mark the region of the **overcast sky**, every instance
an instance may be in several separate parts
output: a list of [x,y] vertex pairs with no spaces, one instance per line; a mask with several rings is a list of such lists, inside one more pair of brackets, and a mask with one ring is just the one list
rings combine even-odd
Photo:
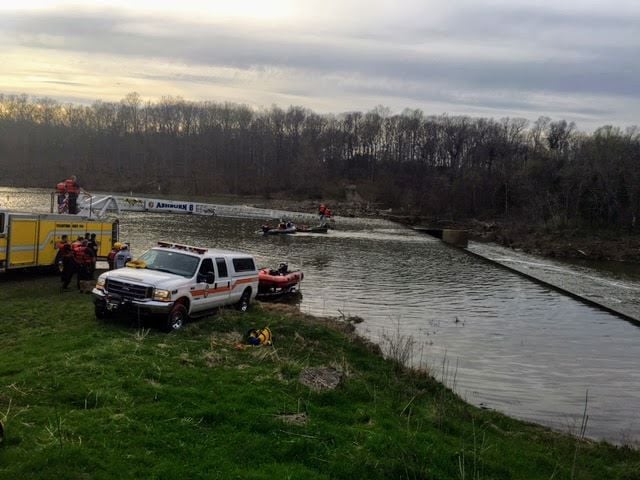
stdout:
[[118,101],[133,90],[146,100],[156,100],[163,96],[180,96],[188,100],[232,101],[257,107],[301,105],[319,112],[367,111],[380,104],[399,114],[404,108],[420,108],[427,114],[462,114],[499,118],[507,116],[534,120],[541,115],[574,121],[585,131],[604,124],[625,125],[640,124],[640,0],[451,0],[447,1],[419,0],[183,0],[165,5],[160,0],[65,1],[17,0],[0,4],[0,93],[25,93],[36,97],[47,96],[66,102]]

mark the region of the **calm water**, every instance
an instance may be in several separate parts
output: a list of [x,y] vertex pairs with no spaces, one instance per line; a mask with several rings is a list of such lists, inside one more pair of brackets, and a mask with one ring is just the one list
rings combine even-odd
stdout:
[[[253,252],[261,266],[274,266],[283,260],[305,272],[300,308],[307,313],[323,315],[358,315],[365,320],[358,326],[360,333],[376,341],[398,330],[417,339],[415,363],[431,367],[435,375],[444,380],[471,403],[502,411],[512,416],[575,432],[579,429],[588,390],[588,436],[632,444],[640,441],[640,328],[484,262],[422,234],[418,234],[385,221],[337,218],[337,228],[326,235],[262,236],[256,233],[263,221],[257,220],[137,213],[129,212],[121,215],[121,238],[131,243],[134,256],[162,240]],[[50,197],[43,191],[0,188],[0,208],[47,211]]]

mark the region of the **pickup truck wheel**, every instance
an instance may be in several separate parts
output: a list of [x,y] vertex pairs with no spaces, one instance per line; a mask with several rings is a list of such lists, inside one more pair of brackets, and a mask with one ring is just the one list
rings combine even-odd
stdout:
[[184,305],[179,303],[174,305],[167,317],[165,326],[165,330],[168,332],[179,330],[183,327],[187,319],[187,311]]
[[251,294],[250,290],[246,289],[243,293],[238,303],[237,304],[237,309],[242,312],[246,312],[248,309],[250,304]]
[[106,308],[107,307],[103,304],[95,304],[95,317],[99,320],[106,320],[110,315]]

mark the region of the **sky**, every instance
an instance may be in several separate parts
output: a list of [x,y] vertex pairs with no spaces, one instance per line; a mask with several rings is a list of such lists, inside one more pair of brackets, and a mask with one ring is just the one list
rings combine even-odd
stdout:
[[61,1],[21,0],[0,2],[0,93],[53,98],[61,102],[119,101],[133,91],[149,102],[170,96],[187,100],[242,103],[257,108],[303,106],[320,113],[365,112],[381,105],[398,114],[406,108],[423,110],[427,115],[447,114],[497,118],[522,117],[533,121],[542,115],[574,122],[584,131],[607,124],[627,126],[640,124],[640,0],[442,0],[183,0],[179,2],[152,0]]

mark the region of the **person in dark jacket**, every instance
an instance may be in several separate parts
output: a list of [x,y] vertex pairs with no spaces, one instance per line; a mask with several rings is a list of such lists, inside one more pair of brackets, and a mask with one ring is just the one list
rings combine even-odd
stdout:
[[[76,261],[74,253],[71,244],[67,244],[63,246],[62,261],[61,277],[62,285],[62,289],[64,290],[68,289],[68,287],[72,279],[73,275],[78,273],[79,267]],[[79,279],[78,284],[79,286]]]

